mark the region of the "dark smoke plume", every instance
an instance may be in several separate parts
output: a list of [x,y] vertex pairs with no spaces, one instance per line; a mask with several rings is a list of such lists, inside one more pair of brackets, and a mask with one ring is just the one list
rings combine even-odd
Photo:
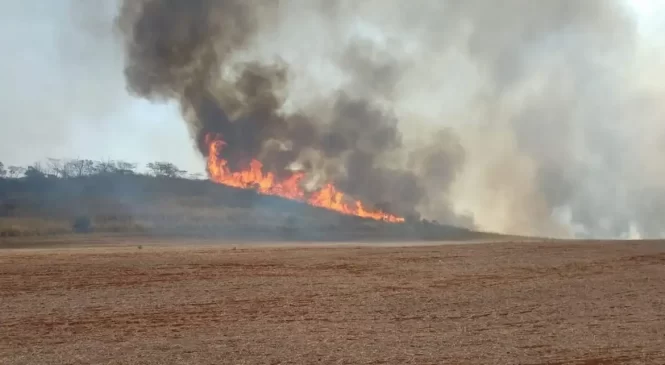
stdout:
[[[386,165],[387,156],[403,147],[397,121],[393,111],[362,95],[350,95],[342,90],[329,100],[320,101],[328,110],[319,116],[304,111],[288,114],[282,112],[287,95],[289,71],[287,65],[278,61],[269,64],[256,62],[238,62],[235,57],[245,51],[263,24],[276,14],[275,2],[197,0],[193,1],[162,0],[126,1],[118,21],[127,41],[127,61],[126,76],[130,91],[142,97],[154,100],[174,98],[179,101],[201,153],[207,155],[206,134],[221,135],[227,144],[222,153],[232,170],[242,169],[253,158],[261,159],[266,169],[279,175],[289,174],[289,165],[298,162],[312,174],[322,174],[344,191],[368,203],[402,214],[413,214],[426,195],[422,181],[411,171]],[[355,87],[368,89],[370,95],[390,95],[395,86],[398,73],[395,63],[376,64],[362,51],[366,49],[362,44],[353,44],[340,59],[339,64],[350,73]],[[226,71],[234,74],[229,77],[221,74]],[[315,167],[324,165],[320,172]]]
[[620,0],[509,0],[492,2],[481,0],[421,0],[415,5],[401,1],[379,0],[248,1],[236,0],[125,0],[117,22],[126,42],[126,78],[131,93],[152,100],[177,100],[201,154],[208,154],[203,138],[209,132],[222,134],[228,144],[223,153],[234,169],[243,166],[250,158],[259,158],[267,170],[286,175],[295,164],[307,171],[311,182],[331,181],[351,195],[399,214],[417,213],[439,221],[510,233],[561,236],[665,236],[660,213],[665,205],[665,171],[661,166],[665,131],[662,106],[662,83],[638,48],[636,28]]

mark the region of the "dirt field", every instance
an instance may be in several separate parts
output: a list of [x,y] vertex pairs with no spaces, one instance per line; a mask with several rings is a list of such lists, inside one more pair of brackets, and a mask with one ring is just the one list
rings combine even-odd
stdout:
[[26,250],[0,249],[0,364],[457,364],[665,364],[665,243],[545,243],[449,245],[416,247],[303,247],[159,246],[152,243],[138,250],[138,246]]

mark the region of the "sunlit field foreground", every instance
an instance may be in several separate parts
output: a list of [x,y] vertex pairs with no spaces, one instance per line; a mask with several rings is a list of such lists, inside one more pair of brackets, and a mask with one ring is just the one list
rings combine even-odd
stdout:
[[661,242],[623,243],[511,243],[417,246],[345,245],[204,245],[200,242],[182,242],[170,245],[126,240],[121,244],[93,247],[0,250],[0,364],[334,364],[665,364],[665,244]]

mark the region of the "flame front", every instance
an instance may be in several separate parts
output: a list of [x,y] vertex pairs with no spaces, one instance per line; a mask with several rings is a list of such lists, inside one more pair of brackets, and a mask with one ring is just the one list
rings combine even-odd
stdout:
[[311,205],[339,212],[344,214],[396,223],[405,222],[403,218],[377,210],[366,209],[360,201],[351,199],[341,192],[337,190],[333,184],[327,184],[319,190],[307,194],[301,186],[301,182],[305,176],[302,172],[294,172],[288,178],[278,181],[277,177],[271,172],[264,173],[262,163],[254,158],[246,169],[234,172],[229,169],[227,161],[219,157],[225,143],[221,138],[208,135],[206,139],[208,150],[207,168],[212,181],[221,184],[238,188],[249,189],[254,189],[262,194],[279,196],[284,198],[306,202]]

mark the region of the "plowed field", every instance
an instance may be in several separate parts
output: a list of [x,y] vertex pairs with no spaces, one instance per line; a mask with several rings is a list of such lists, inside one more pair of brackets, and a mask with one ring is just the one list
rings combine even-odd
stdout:
[[511,243],[397,247],[359,246],[319,247],[297,246],[162,246],[158,245],[91,248],[0,250],[0,364],[458,364],[665,364],[665,244],[660,242],[630,243],[586,243]]

